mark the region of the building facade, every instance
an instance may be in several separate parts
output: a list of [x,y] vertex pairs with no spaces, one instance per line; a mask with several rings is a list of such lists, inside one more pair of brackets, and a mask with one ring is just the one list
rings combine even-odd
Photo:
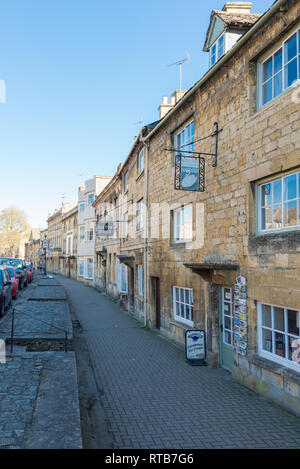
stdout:
[[91,179],[85,181],[85,186],[79,187],[78,194],[78,229],[77,258],[77,279],[89,283],[94,283],[94,278],[95,245],[95,228],[96,222],[95,209],[93,205],[95,198],[103,189],[111,179],[111,177],[103,176],[95,176]]
[[77,278],[77,253],[78,231],[78,206],[77,204],[64,214],[61,219],[62,229],[62,251],[60,259],[60,272],[67,277]]
[[48,225],[47,230],[47,238],[49,241],[49,248],[47,251],[47,270],[53,273],[61,273],[61,260],[63,248],[62,239],[63,235],[62,224],[62,218],[66,212],[68,212],[72,206],[68,202],[63,202],[61,208],[55,210],[53,214],[48,217],[47,222]]

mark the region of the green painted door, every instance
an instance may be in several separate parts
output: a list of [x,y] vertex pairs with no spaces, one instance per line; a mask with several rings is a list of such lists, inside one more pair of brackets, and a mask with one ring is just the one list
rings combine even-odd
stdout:
[[233,331],[234,327],[233,312],[233,292],[231,288],[225,287],[220,287],[220,303],[219,301],[220,309],[219,321],[220,331],[220,362],[222,367],[230,371],[232,370],[234,359],[234,342]]

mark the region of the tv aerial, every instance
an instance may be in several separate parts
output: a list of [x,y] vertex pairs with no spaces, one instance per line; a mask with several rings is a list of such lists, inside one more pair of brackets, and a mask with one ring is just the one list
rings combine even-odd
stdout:
[[191,59],[189,53],[187,53],[185,58],[182,59],[173,63],[169,64],[168,67],[175,66],[179,66],[180,83],[180,87],[179,89],[181,92],[182,88],[182,65],[185,63],[189,63]]

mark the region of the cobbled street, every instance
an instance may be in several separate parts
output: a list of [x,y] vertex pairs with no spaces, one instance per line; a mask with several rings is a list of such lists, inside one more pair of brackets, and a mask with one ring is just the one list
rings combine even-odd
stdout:
[[104,410],[104,416],[112,438],[114,448],[138,449],[167,448],[185,449],[214,448],[300,448],[300,419],[255,393],[233,381],[230,375],[225,370],[206,367],[193,367],[186,363],[183,351],[170,343],[154,332],[144,328],[126,312],[121,310],[104,295],[74,280],[59,277],[60,282],[66,289],[73,311],[82,328],[81,335],[87,342],[96,377],[99,396]]

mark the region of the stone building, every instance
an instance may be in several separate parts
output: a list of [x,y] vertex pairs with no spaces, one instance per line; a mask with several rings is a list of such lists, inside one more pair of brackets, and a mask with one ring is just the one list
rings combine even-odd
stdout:
[[62,231],[62,252],[60,258],[60,272],[64,275],[68,277],[77,278],[77,249],[78,227],[78,205],[76,204],[61,217]]
[[47,271],[54,273],[61,273],[61,266],[62,244],[62,218],[64,214],[70,210],[71,206],[68,202],[63,202],[61,208],[55,210],[53,214],[48,217],[47,222],[47,237],[49,241],[49,248],[47,251]]
[[[263,16],[253,15],[248,4],[228,2],[221,12],[213,10],[205,46],[210,55],[210,69],[167,113],[144,140],[147,165],[147,256],[147,323],[183,346],[186,328],[205,329],[209,364],[222,366],[231,371],[236,379],[300,413],[300,261],[299,257],[300,247],[300,111],[299,107],[300,51],[300,2],[278,0]],[[234,41],[232,35],[234,28],[238,31],[238,40]]]
[[96,197],[110,181],[112,177],[104,176],[95,176],[92,178],[85,181],[85,186],[79,187],[78,194],[78,232],[77,255],[77,279],[89,283],[93,283],[94,279],[94,268],[95,246],[95,223],[96,225],[95,209],[92,205]]
[[26,262],[32,262],[34,269],[38,268],[40,259],[39,252],[41,250],[40,233],[40,229],[38,228],[33,228],[31,231],[28,242],[26,243],[25,244],[25,252],[24,256]]
[[[127,201],[121,203],[119,217],[124,222],[119,245],[113,253],[126,268],[119,275],[118,288],[122,301],[150,327],[158,329],[170,339],[183,347],[187,329],[202,329],[206,332],[207,360],[210,365],[225,367],[240,382],[285,405],[294,412],[300,414],[300,239],[299,235],[300,219],[300,4],[295,0],[277,0],[263,16],[252,14],[250,2],[227,2],[221,11],[212,11],[204,48],[209,53],[209,70],[189,91],[175,92],[170,101],[165,96],[159,110],[159,122],[140,134],[114,182]],[[106,268],[114,262],[106,259]]]

